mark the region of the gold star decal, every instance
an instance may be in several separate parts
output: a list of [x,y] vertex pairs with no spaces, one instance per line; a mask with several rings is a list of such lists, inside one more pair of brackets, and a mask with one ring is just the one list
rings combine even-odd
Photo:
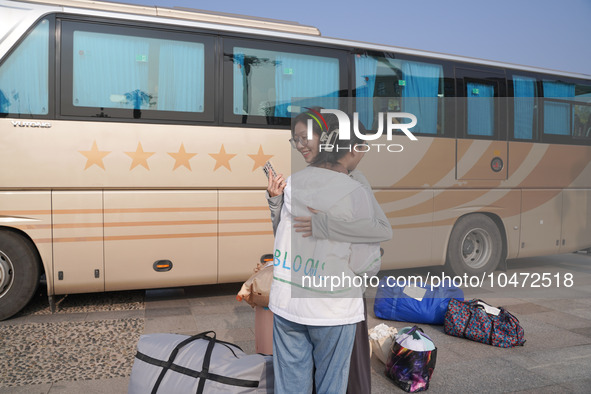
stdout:
[[260,144],[259,149],[257,154],[249,154],[248,156],[252,159],[254,160],[253,173],[258,167],[263,167],[268,160],[275,155],[265,155],[262,148],[262,144],[261,146]]
[[180,148],[178,152],[169,152],[167,153],[175,159],[175,164],[173,170],[174,171],[175,170],[182,165],[191,170],[189,160],[198,154],[194,153],[187,153],[185,150],[184,144],[181,144]]
[[149,171],[149,165],[148,167],[147,159],[152,156],[156,152],[144,152],[142,146],[139,141],[137,148],[135,152],[125,152],[128,156],[132,158],[132,163],[130,169],[130,171],[137,166],[141,165]]
[[223,166],[227,168],[227,169],[231,171],[230,165],[229,161],[237,154],[227,154],[225,150],[223,143],[222,145],[219,153],[215,154],[209,154],[210,156],[216,160],[216,164],[214,168],[214,171],[218,169],[219,167]]
[[99,151],[97,145],[96,140],[94,140],[90,151],[78,151],[87,158],[87,162],[84,171],[93,165],[96,165],[105,170],[103,162],[104,157],[111,153],[110,151]]

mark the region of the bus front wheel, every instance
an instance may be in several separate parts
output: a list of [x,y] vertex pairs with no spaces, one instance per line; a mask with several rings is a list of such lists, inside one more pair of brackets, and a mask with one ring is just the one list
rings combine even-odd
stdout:
[[483,214],[472,214],[460,218],[453,228],[450,238],[447,253],[447,263],[455,275],[479,275],[485,272],[491,272],[495,270],[501,261],[503,253],[503,246],[501,234],[495,222],[489,217]]
[[0,231],[0,320],[6,319],[12,316],[18,312],[31,300],[38,286],[40,274],[40,262],[37,254],[28,240],[18,234],[7,231]]

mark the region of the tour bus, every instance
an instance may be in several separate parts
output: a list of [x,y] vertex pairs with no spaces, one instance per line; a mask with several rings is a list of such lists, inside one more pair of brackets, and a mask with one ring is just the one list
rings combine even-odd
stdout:
[[272,253],[273,235],[265,193],[267,181],[261,168],[270,160],[277,172],[288,175],[304,162],[289,145],[291,119],[309,104],[351,112],[369,131],[387,127],[386,114],[413,114],[419,122],[410,130],[417,140],[396,132],[371,141],[382,153],[365,156],[360,165],[393,228],[393,240],[383,243],[383,270],[448,264],[454,273],[480,274],[492,271],[507,259],[570,252],[591,246],[591,84],[590,76],[430,52],[322,37],[318,29],[291,22],[174,8],[150,7],[84,0],[0,1],[0,301],[0,320],[14,315],[27,304],[44,276],[51,305],[54,295],[236,282],[246,280],[262,254]]

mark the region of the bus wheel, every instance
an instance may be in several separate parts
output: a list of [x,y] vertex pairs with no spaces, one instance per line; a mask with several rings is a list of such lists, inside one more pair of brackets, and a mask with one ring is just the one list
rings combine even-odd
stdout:
[[18,312],[31,300],[38,286],[40,274],[40,262],[37,254],[28,240],[17,234],[7,231],[0,231],[0,320],[6,319],[12,316]]
[[471,275],[478,275],[484,272],[490,272],[494,271],[500,262],[502,257],[503,245],[500,231],[494,221],[484,214],[472,214],[460,218],[453,228],[450,238],[447,253],[447,262],[455,275],[462,275],[465,273]]

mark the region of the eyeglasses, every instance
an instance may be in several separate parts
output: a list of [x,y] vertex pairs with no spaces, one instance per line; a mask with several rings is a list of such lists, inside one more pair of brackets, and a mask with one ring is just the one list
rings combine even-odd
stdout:
[[304,147],[308,142],[308,141],[307,137],[303,136],[301,137],[296,137],[289,139],[289,141],[294,149],[298,149],[297,148],[298,143],[303,145]]

